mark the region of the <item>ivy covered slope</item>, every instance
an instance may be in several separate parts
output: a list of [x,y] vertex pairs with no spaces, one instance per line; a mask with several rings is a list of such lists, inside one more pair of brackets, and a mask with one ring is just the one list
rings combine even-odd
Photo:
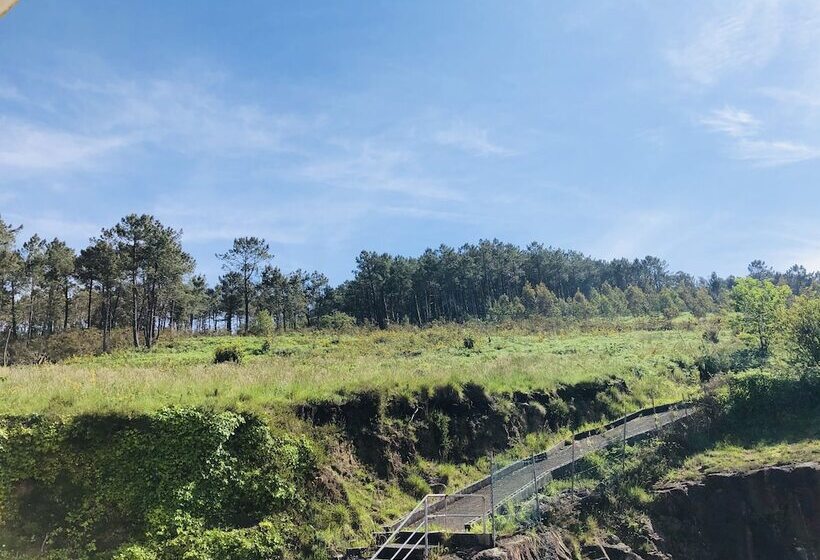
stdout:
[[[306,439],[275,433],[255,415],[170,408],[158,412],[130,417],[116,414],[78,416],[62,420],[50,417],[5,418],[0,426],[0,483],[4,492],[0,504],[0,517],[3,521],[2,548],[11,558],[19,554],[37,556],[47,550],[52,558],[112,557],[123,559],[162,558],[266,558],[310,551],[314,532],[306,522],[306,512],[320,489],[311,483],[317,463],[314,450]],[[150,546],[128,543],[139,540]]]
[[7,413],[0,419],[0,558],[260,560],[273,557],[324,558],[365,537],[380,524],[407,510],[435,483],[454,490],[485,470],[486,453],[492,449],[510,458],[561,436],[567,427],[579,427],[655,401],[675,400],[691,392],[705,363],[701,356],[705,344],[731,356],[735,343],[728,332],[720,344],[702,341],[703,325],[696,322],[662,323],[659,330],[647,330],[645,324],[594,325],[561,333],[513,329],[449,327],[349,333],[296,333],[270,339],[241,338],[241,364],[212,364],[215,350],[226,341],[212,338],[184,339],[144,352],[85,359],[41,367],[13,367],[4,374],[0,402]]

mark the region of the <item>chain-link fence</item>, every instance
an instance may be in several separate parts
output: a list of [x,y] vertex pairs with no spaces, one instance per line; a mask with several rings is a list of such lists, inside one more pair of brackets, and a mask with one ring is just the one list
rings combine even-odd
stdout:
[[494,497],[495,513],[493,517],[496,530],[501,533],[513,532],[536,523],[540,520],[540,505],[560,491],[596,487],[617,482],[617,477],[625,472],[628,457],[633,445],[641,440],[660,438],[681,420],[691,415],[692,407],[689,403],[679,403],[642,411],[622,418],[604,427],[573,435],[570,440],[547,451],[507,466],[490,477],[491,493]]

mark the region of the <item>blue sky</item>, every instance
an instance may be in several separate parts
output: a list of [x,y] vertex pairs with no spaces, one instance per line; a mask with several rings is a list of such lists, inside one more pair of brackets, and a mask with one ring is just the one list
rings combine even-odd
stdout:
[[115,2],[23,0],[0,21],[0,215],[32,232],[64,238],[77,247],[128,212],[147,212],[184,231],[184,243],[211,281],[220,273],[213,253],[224,250],[237,235],[266,237],[281,268],[322,269],[336,282],[348,277],[361,248],[413,255],[441,243],[456,245],[493,237],[520,244],[535,240],[604,257],[660,255],[677,271],[743,273],[748,262],[759,257],[782,269],[796,261],[820,269],[820,4],[815,1],[599,2]]

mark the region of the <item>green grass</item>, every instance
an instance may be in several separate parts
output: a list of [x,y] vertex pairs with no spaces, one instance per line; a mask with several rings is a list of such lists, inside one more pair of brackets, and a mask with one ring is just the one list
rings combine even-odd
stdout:
[[[525,329],[448,326],[423,329],[406,329],[335,334],[324,332],[299,332],[274,336],[268,353],[262,353],[264,339],[256,337],[185,337],[158,344],[152,351],[120,351],[106,355],[73,358],[61,364],[12,367],[0,373],[0,414],[65,413],[154,410],[167,405],[184,405],[262,409],[283,403],[330,397],[341,392],[376,388],[405,391],[449,383],[477,382],[492,393],[554,388],[559,384],[618,375],[629,380],[637,400],[647,402],[651,393],[660,401],[680,399],[692,373],[681,369],[677,364],[690,362],[701,350],[700,329],[653,330],[597,329],[591,332],[531,332]],[[234,344],[244,351],[243,364],[212,364],[215,348]],[[462,342],[468,335],[476,340],[475,349],[467,350]]]
[[664,482],[668,483],[680,481],[698,480],[710,474],[732,472],[744,472],[765,467],[792,464],[811,461],[820,462],[820,439],[809,439],[804,441],[787,443],[768,444],[762,444],[751,447],[746,447],[725,443],[719,445],[712,449],[689,458],[681,468],[675,470],[668,475]]

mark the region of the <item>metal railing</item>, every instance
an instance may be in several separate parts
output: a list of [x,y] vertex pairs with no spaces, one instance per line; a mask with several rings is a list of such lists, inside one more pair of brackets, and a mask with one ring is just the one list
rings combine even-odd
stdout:
[[[425,558],[430,550],[430,535],[432,531],[462,532],[481,523],[484,536],[488,534],[488,520],[491,525],[494,543],[496,530],[496,513],[499,509],[514,510],[516,506],[535,496],[532,520],[537,520],[539,493],[551,478],[571,478],[574,487],[576,478],[585,471],[577,472],[576,464],[590,454],[619,445],[625,457],[626,443],[660,431],[688,415],[692,409],[692,403],[683,401],[636,411],[597,428],[574,434],[566,441],[546,450],[496,470],[491,456],[491,474],[453,494],[429,494],[407,515],[386,530],[393,531],[370,559],[384,558],[381,554],[392,545],[397,547],[390,560],[407,560],[414,551],[423,547]],[[466,500],[481,500],[473,506]],[[464,524],[453,520],[464,519]]]
[[[466,526],[467,522],[477,520],[473,513],[463,513],[448,511],[448,502],[477,499],[481,502],[481,511],[489,512],[487,505],[487,497],[479,494],[427,494],[393,531],[371,557],[371,560],[377,560],[385,550],[389,550],[391,546],[395,547],[395,551],[388,560],[407,560],[415,550],[422,549],[426,559],[431,548],[430,534],[439,528],[436,523],[436,519],[442,519],[444,528],[448,526],[448,520],[463,518]],[[481,517],[483,534],[487,534],[489,513],[484,513]],[[420,517],[415,516],[422,513]],[[403,551],[404,555],[400,556]]]

